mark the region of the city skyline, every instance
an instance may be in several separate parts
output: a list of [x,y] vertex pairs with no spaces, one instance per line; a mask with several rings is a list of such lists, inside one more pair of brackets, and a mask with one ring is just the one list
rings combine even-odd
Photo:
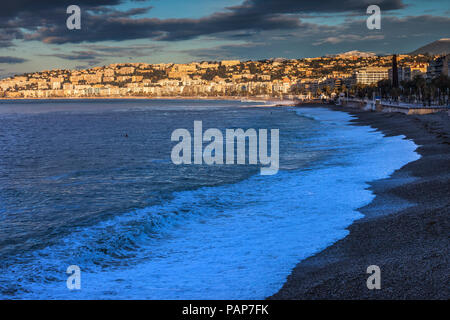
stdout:
[[[447,1],[388,0],[366,1],[347,0],[342,3],[323,1],[318,5],[305,1],[277,1],[241,0],[197,1],[193,3],[178,1],[81,0],[76,2],[47,0],[36,2],[24,0],[5,5],[0,16],[0,78],[22,73],[48,69],[77,68],[86,68],[117,63],[137,62],[150,63],[187,63],[193,61],[211,61],[228,59],[255,60],[274,57],[297,58],[321,56],[353,50],[374,52],[378,54],[407,53],[438,39],[448,37],[446,33],[450,26],[450,9]],[[81,20],[81,30],[68,30],[66,26],[66,8],[72,4],[79,5],[82,11]],[[379,5],[382,13],[381,30],[369,30],[366,25],[366,8],[372,4]]]
[[[392,56],[377,56],[353,51],[346,54],[316,58],[294,59],[275,59],[256,61],[225,60],[217,62],[209,62],[182,64],[153,64],[135,63],[117,64],[80,70],[57,69],[25,74],[10,78],[0,80],[0,98],[44,98],[105,97],[227,97],[258,96],[262,98],[288,96],[292,99],[295,95],[299,99],[311,98],[312,95],[329,97],[350,88],[354,91],[375,85],[381,81],[392,77],[391,67],[394,60]],[[448,69],[443,65],[448,64],[448,57],[438,56],[434,59],[427,55],[399,55],[395,60],[401,61],[398,70],[398,79],[406,84],[411,81],[415,85],[416,77],[433,79],[442,74],[447,75]]]

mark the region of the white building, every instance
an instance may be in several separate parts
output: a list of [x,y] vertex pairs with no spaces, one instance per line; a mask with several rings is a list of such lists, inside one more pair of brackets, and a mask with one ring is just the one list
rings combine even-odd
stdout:
[[388,72],[389,68],[379,67],[370,67],[366,68],[363,68],[356,71],[355,70],[354,76],[356,84],[372,85],[377,83],[381,80],[388,79],[389,77]]

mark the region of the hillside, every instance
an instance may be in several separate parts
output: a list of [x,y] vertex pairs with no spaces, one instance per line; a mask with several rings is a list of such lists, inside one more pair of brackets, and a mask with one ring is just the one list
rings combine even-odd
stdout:
[[422,54],[438,55],[441,54],[449,54],[450,52],[450,38],[445,38],[438,40],[424,46],[410,53],[413,55]]

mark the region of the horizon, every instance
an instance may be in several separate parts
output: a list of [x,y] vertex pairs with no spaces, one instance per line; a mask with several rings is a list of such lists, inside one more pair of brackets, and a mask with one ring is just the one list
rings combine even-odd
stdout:
[[[200,61],[213,61],[230,60],[253,61],[277,58],[296,59],[334,55],[351,51],[372,52],[378,55],[407,54],[431,42],[448,37],[450,7],[447,1],[394,0],[358,1],[349,0],[338,4],[332,1],[324,1],[316,6],[307,1],[219,0],[215,1],[201,0],[189,4],[179,0],[166,1],[126,0],[81,0],[77,2],[48,0],[40,3],[29,0],[24,0],[6,5],[0,25],[0,78],[43,70],[68,69],[86,69],[117,63],[145,63],[149,64],[168,63],[182,64]],[[381,10],[381,30],[369,30],[366,25],[367,14],[366,9],[371,4],[377,4]],[[67,7],[74,4],[81,8],[81,30],[70,30],[66,27]]]

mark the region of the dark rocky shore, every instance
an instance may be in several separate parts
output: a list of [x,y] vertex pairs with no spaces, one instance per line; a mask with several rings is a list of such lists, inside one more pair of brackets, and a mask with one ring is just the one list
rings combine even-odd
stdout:
[[[372,203],[359,210],[366,216],[349,227],[350,234],[322,252],[299,263],[288,278],[281,290],[268,299],[450,299],[449,280],[450,270],[448,262],[449,252],[450,218],[450,117],[445,113],[416,116],[408,116],[398,113],[383,113],[363,111],[349,108],[336,108],[350,113],[358,117],[353,121],[355,125],[369,125],[380,130],[387,136],[404,135],[420,146],[417,151],[422,157],[398,170],[388,179],[377,181],[370,184],[376,197]],[[366,280],[370,276],[366,271],[369,265],[378,265],[381,270],[381,290],[369,290],[366,285]]]

